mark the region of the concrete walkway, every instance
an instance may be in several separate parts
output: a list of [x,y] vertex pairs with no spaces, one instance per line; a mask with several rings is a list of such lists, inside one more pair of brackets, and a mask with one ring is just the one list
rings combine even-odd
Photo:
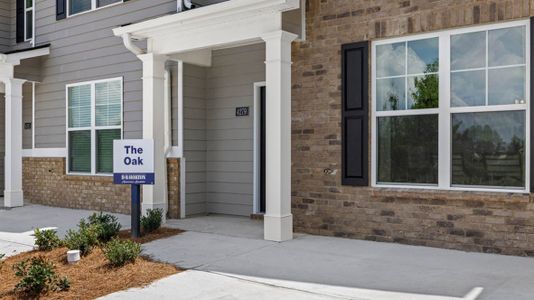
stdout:
[[[224,235],[225,223],[236,228],[235,219],[216,216],[174,222],[170,225],[190,230],[182,235],[144,245],[144,252],[156,259],[175,264],[180,267],[235,278],[244,278],[255,283],[285,288],[310,290],[318,286],[326,287],[333,295],[353,299],[380,299],[364,294],[376,292],[399,296],[386,299],[403,299],[401,295],[430,295],[463,298],[479,286],[484,289],[478,299],[531,299],[534,294],[534,259],[456,251],[422,247],[306,235],[298,235],[295,240],[283,243],[274,243],[255,238],[251,233],[262,222],[239,219],[239,227],[248,227]],[[172,289],[181,289],[181,285],[173,282]],[[230,299],[246,299],[239,297],[231,298],[232,292],[228,291]],[[214,299],[208,296],[199,299]],[[206,284],[206,289],[212,284]]]

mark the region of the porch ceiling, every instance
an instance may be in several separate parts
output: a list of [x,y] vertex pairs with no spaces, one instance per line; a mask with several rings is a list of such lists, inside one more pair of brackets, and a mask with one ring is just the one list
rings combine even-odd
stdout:
[[201,49],[209,49],[244,44],[260,40],[263,35],[270,32],[282,30],[282,12],[299,9],[299,0],[232,0],[155,19],[114,29],[114,35],[119,36],[127,35],[139,39],[148,39],[148,52],[167,55]]

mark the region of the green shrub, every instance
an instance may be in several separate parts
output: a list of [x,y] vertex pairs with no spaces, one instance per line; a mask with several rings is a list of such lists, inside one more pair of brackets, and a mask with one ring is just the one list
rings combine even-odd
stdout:
[[60,278],[56,273],[54,264],[43,257],[35,257],[29,260],[25,260],[18,263],[13,266],[16,276],[21,278],[21,279],[15,288],[16,291],[32,297],[37,297],[40,295],[49,291],[63,291],[68,290],[70,284],[67,278]]
[[38,229],[35,229],[34,233],[35,237],[35,244],[38,248],[38,250],[43,251],[49,251],[62,246],[62,242],[58,236],[57,237],[57,232],[54,230],[44,230],[42,231]]
[[105,243],[109,241],[113,238],[117,236],[121,228],[121,224],[118,221],[117,217],[109,214],[105,214],[102,212],[98,213],[95,213],[88,218],[89,224],[96,227],[97,235],[98,240],[102,243]]
[[108,260],[110,264],[115,267],[119,267],[123,266],[128,263],[134,263],[136,259],[137,259],[141,252],[141,245],[132,241],[128,240],[122,241],[117,239],[113,239],[113,240],[106,244],[103,250],[104,255]]
[[141,219],[141,224],[142,228],[145,233],[149,233],[154,231],[160,228],[163,220],[163,210],[161,209],[153,209],[155,210],[148,209],[147,212],[146,216],[142,216]]
[[65,239],[65,243],[69,250],[80,250],[80,255],[85,256],[89,254],[94,246],[98,245],[98,230],[96,227],[89,224],[83,219],[79,223],[77,231],[71,230],[68,231]]

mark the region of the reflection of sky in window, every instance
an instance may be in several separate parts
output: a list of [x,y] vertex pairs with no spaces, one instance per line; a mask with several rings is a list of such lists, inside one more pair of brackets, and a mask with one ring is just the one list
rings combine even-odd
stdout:
[[460,124],[459,128],[456,133],[463,133],[468,129],[475,126],[483,127],[488,126],[499,135],[504,143],[509,144],[514,136],[523,140],[525,139],[525,111],[510,111],[508,112],[495,112],[473,113],[467,113],[453,114],[452,125],[456,126]]
[[474,33],[470,33],[451,36],[451,70],[458,70],[476,68],[481,68],[486,66],[486,32],[476,32]]
[[[439,61],[439,38],[432,38],[432,39],[428,39],[413,41],[408,42],[408,74],[421,74],[427,72],[427,66]],[[436,72],[439,70],[437,68],[431,72]]]
[[451,74],[451,104],[453,107],[466,106],[481,106],[486,104],[485,75],[485,70],[480,71],[473,71],[454,73]]
[[512,68],[509,68],[489,70],[488,93],[488,104],[492,105],[511,104],[521,104],[525,103],[525,74],[526,72],[524,67],[516,67]]
[[520,27],[508,28],[489,31],[488,35],[489,51],[489,67],[498,66],[502,66],[518,64],[525,64],[525,26]]
[[376,56],[377,54],[376,67],[377,77],[384,77],[404,75],[405,73],[405,59],[406,61],[405,52],[405,43],[404,42],[400,43],[390,44],[384,45],[380,45],[376,47]]

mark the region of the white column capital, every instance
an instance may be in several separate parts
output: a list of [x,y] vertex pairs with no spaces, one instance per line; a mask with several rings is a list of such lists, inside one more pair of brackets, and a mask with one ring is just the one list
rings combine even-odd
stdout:
[[298,35],[286,31],[280,30],[276,31],[263,34],[261,37],[265,42],[274,41],[282,41],[287,43],[291,43],[292,42],[298,38]]

